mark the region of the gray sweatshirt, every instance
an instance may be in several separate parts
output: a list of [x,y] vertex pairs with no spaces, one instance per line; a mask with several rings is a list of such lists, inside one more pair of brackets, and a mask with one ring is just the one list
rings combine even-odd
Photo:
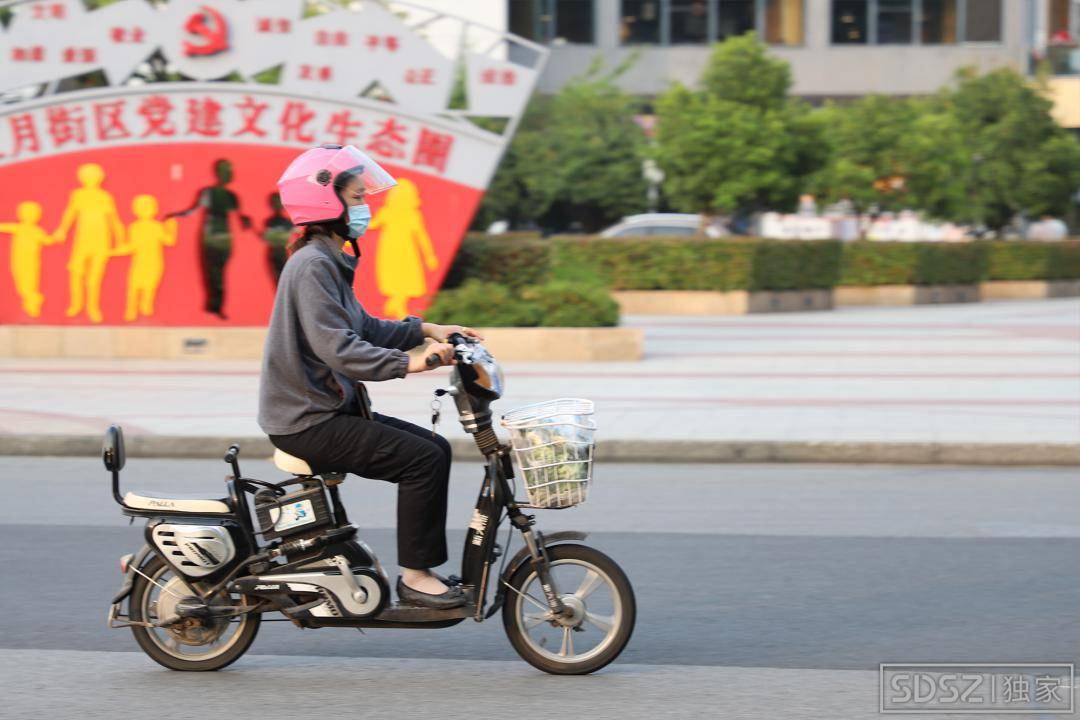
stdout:
[[357,258],[344,254],[330,237],[317,236],[287,260],[279,281],[265,345],[260,380],[258,422],[264,433],[276,435],[294,434],[341,413],[356,412],[354,381],[379,381],[405,377],[409,359],[404,351],[423,342],[420,318],[410,317],[403,321],[380,320],[367,315],[357,300],[352,287]]

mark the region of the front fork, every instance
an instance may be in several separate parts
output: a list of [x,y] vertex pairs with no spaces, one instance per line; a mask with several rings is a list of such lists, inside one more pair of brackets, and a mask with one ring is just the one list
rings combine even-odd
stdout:
[[511,522],[520,530],[538,576],[549,608],[553,615],[560,616],[566,612],[566,608],[559,595],[558,590],[551,576],[549,562],[544,543],[537,541],[536,534],[532,528],[535,523],[534,517],[519,512],[511,516]]

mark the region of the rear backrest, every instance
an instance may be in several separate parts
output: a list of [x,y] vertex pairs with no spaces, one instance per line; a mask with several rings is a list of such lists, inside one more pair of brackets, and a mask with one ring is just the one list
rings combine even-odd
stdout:
[[118,425],[111,425],[107,430],[104,437],[103,448],[103,461],[107,470],[118,472],[123,469],[126,459],[125,449],[122,428]]

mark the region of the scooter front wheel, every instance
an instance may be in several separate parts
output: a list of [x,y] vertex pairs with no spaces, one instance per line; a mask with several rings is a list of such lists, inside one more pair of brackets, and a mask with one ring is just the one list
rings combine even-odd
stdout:
[[[214,671],[227,666],[243,655],[255,639],[261,620],[261,615],[252,613],[230,618],[221,618],[203,621],[191,619],[163,627],[131,626],[134,637],[145,653],[158,663],[170,669],[184,671]],[[155,555],[141,570],[145,575],[136,575],[129,601],[129,618],[135,623],[152,622],[175,617],[175,604],[193,596],[185,582],[163,561]],[[228,605],[242,603],[242,596],[231,597],[223,593],[210,604]]]
[[618,564],[602,552],[581,544],[562,544],[547,549],[552,580],[568,613],[556,617],[548,608],[538,575],[530,562],[517,570],[511,579],[502,613],[505,631],[513,647],[523,659],[539,669],[552,674],[587,674],[600,669],[618,657],[630,639],[636,619],[636,603],[631,584]]

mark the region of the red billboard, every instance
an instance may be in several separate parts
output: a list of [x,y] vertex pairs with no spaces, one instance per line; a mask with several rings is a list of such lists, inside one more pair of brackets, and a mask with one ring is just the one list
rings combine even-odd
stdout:
[[[0,323],[200,325],[264,325],[268,319],[277,276],[294,230],[275,202],[275,182],[289,161],[305,148],[322,143],[353,144],[375,157],[399,180],[395,189],[369,197],[373,218],[363,242],[355,290],[368,311],[391,318],[422,311],[436,294],[535,80],[536,70],[510,62],[499,52],[448,57],[415,26],[373,3],[304,20],[298,2],[172,2],[160,13],[138,0],[128,0],[88,13],[78,2],[40,2],[20,6],[0,49],[5,61],[0,79],[11,88],[18,78],[48,83],[94,66],[115,81],[151,53],[163,54],[193,80],[146,83],[45,94],[0,108],[0,250],[9,267],[0,276]],[[467,121],[470,105],[477,115],[503,114],[509,121],[509,132],[488,132]],[[464,68],[465,107],[449,109],[453,68]],[[242,76],[281,63],[279,84],[251,83]],[[359,96],[375,84],[381,99]],[[230,72],[228,82],[198,82]]]

